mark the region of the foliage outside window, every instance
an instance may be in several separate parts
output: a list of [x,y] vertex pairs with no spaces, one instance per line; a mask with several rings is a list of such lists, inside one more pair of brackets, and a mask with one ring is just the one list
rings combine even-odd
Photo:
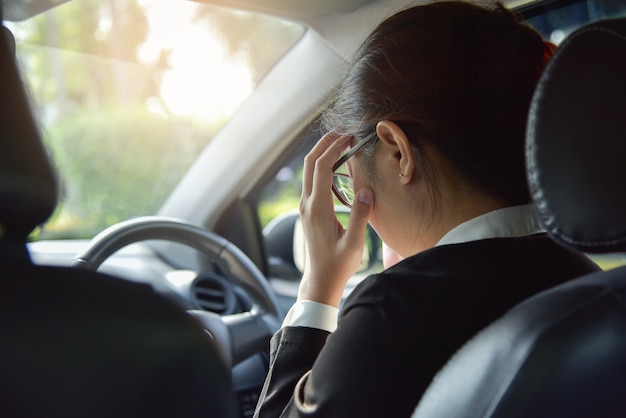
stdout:
[[18,60],[60,182],[61,198],[57,211],[52,218],[33,238],[90,238],[108,226],[131,217],[155,214],[163,202],[201,151],[224,125],[268,70],[303,33],[301,26],[262,15],[233,11],[185,1],[176,2],[153,0],[75,0],[25,21],[8,23],[16,38]]

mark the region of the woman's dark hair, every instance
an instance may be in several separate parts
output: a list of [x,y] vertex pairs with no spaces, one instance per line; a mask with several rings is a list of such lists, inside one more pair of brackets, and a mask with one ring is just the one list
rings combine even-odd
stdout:
[[526,182],[524,158],[524,135],[530,101],[537,81],[552,51],[536,31],[520,22],[519,18],[499,3],[488,8],[457,1],[445,1],[414,7],[400,12],[381,23],[367,39],[357,53],[343,82],[338,89],[332,105],[323,113],[324,129],[335,130],[361,138],[375,129],[377,122],[387,120],[397,123],[406,133],[417,149],[425,141],[439,151],[462,176],[489,194],[511,205],[527,203],[530,199]]

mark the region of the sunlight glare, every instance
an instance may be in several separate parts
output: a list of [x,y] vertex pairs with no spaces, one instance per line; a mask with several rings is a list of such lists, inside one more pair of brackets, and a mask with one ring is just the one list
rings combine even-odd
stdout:
[[166,65],[170,70],[164,71],[161,81],[160,96],[168,111],[175,114],[192,116],[200,118],[221,119],[228,118],[251,92],[254,86],[251,72],[245,56],[229,56],[218,36],[212,32],[207,21],[200,19],[194,21],[193,16],[199,6],[190,2],[155,2],[145,6],[151,29],[148,38],[139,51],[139,58],[142,62],[156,65],[164,52],[167,56]]

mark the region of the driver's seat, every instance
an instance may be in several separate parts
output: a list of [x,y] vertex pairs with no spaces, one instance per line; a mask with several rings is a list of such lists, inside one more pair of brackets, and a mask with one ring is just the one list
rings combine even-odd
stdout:
[[[522,303],[466,344],[436,377],[418,405],[413,417],[426,418],[496,418],[556,418],[626,418],[626,266],[578,279],[545,292]],[[532,195],[542,222],[548,233],[562,245],[587,252],[602,253],[626,252],[626,18],[595,23],[571,34],[556,51],[540,80],[531,107],[527,138],[527,165]]]
[[0,35],[0,416],[13,418],[28,417],[235,417],[237,409],[231,387],[231,376],[205,330],[182,309],[157,295],[151,288],[94,272],[69,268],[36,266],[31,263],[26,244],[27,236],[54,211],[57,197],[55,177],[43,147],[24,92],[7,36]]

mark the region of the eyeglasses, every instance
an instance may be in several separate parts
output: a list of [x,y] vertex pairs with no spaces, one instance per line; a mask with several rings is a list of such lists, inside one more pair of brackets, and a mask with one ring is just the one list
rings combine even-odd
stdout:
[[354,193],[353,182],[344,163],[369,142],[376,138],[376,133],[374,132],[359,142],[342,156],[332,167],[333,173],[333,178],[332,191],[341,203],[350,208],[352,207],[355,198]]

